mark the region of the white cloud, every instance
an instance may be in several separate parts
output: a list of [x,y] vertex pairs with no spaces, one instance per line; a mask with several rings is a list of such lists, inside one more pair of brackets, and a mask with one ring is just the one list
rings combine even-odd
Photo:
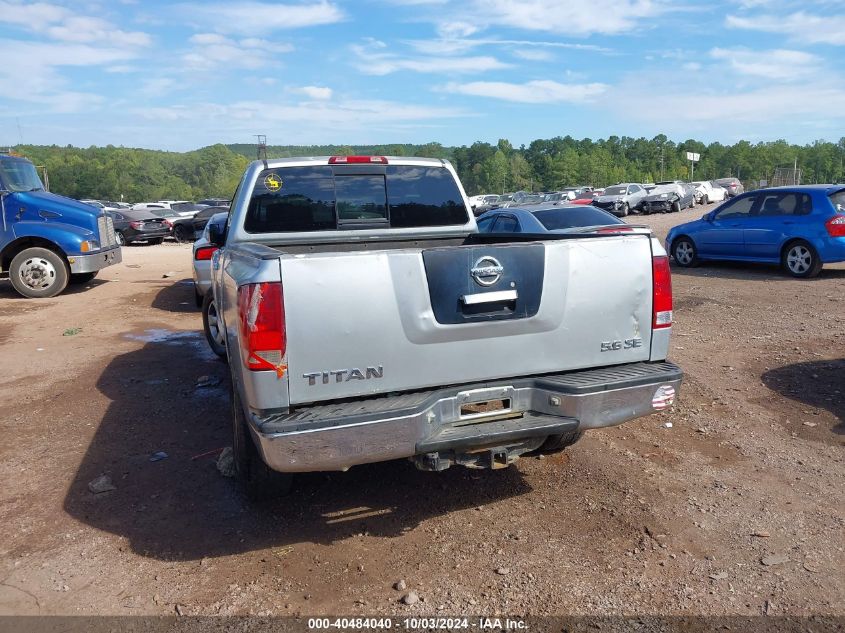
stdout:
[[787,15],[776,15],[740,16],[728,15],[725,21],[726,27],[782,34],[794,41],[806,44],[827,44],[841,46],[845,45],[845,14],[819,16],[800,11]]
[[460,57],[456,55],[446,56],[404,57],[384,51],[384,43],[372,41],[365,45],[352,45],[351,49],[357,58],[356,67],[362,73],[373,75],[386,75],[400,71],[409,71],[423,73],[448,74],[472,74],[510,67],[494,57],[486,56]]
[[135,55],[129,48],[106,48],[84,44],[35,42],[8,40],[4,43],[3,62],[0,66],[0,85],[14,86],[14,90],[5,92],[4,99],[22,101],[43,105],[50,112],[69,112],[82,111],[104,102],[104,97],[69,88],[70,83],[58,69],[65,67],[83,67],[102,66],[133,59]]
[[147,46],[153,41],[148,33],[140,32],[128,32],[120,29],[112,23],[100,17],[79,15],[64,6],[40,2],[25,4],[18,2],[0,0],[0,22],[13,25],[33,33],[44,35],[52,39],[69,42],[113,44],[117,42],[130,46]]
[[224,36],[214,33],[200,33],[192,35],[189,39],[189,42],[201,45],[215,45],[226,44],[230,42],[230,40]]
[[654,99],[654,93],[634,83],[612,89],[603,103],[618,111],[623,118],[648,121],[661,126],[667,133],[688,134],[704,130],[711,131],[716,123],[724,135],[731,129],[742,133],[752,124],[759,128],[761,124],[777,129],[792,128],[796,121],[810,121],[828,118],[845,124],[845,89],[833,86],[807,85],[798,90],[791,84],[740,91],[735,90],[703,92],[699,90],[694,94],[680,91],[663,95],[658,99]]
[[486,38],[463,38],[447,39],[439,38],[427,40],[409,40],[405,42],[417,51],[425,54],[442,55],[451,53],[464,52],[477,47],[488,46],[510,48],[517,47],[524,51],[534,48],[539,49],[549,49],[576,50],[601,53],[613,53],[611,49],[596,45],[565,42],[535,40],[521,40]]
[[286,53],[293,50],[293,46],[286,43],[277,43],[255,38],[248,38],[237,41],[216,33],[199,33],[189,37],[189,42],[195,45],[193,49],[182,56],[183,67],[190,71],[203,70],[208,70],[218,67],[254,69],[274,64],[265,57],[267,53]]
[[269,2],[247,1],[219,3],[214,4],[192,3],[179,5],[178,9],[191,21],[208,26],[217,31],[227,33],[254,34],[303,28],[340,22],[345,16],[341,9],[335,4],[326,0],[297,4],[281,4]]
[[628,32],[635,27],[640,20],[658,15],[664,10],[660,2],[652,0],[473,0],[468,10],[472,18],[463,18],[470,22],[536,31],[562,32],[568,35],[584,36],[592,34],[611,34]]
[[149,79],[145,79],[141,85],[141,92],[145,98],[164,96],[170,94],[176,85],[175,79],[167,78],[153,78]]
[[443,126],[446,121],[470,115],[459,108],[376,100],[310,101],[287,103],[281,101],[242,101],[226,105],[206,103],[165,107],[135,108],[129,114],[148,122],[157,135],[166,135],[172,130],[181,130],[186,122],[190,122],[193,138],[219,139],[224,138],[249,138],[258,130],[266,132],[270,138],[285,139],[289,143],[336,143],[345,138],[353,142],[372,142],[386,134],[394,135],[431,126]]
[[326,100],[331,99],[333,92],[331,88],[314,86],[305,86],[303,87],[296,88],[292,91],[305,95],[310,98],[316,100]]
[[513,50],[513,54],[517,57],[530,61],[549,61],[553,59],[553,55],[547,50],[541,50],[523,49],[522,48]]
[[536,80],[521,84],[502,82],[473,82],[462,84],[450,83],[441,89],[449,92],[523,103],[538,104],[561,103],[580,103],[590,101],[607,90],[608,86],[600,83],[574,84],[564,84],[549,80]]
[[727,62],[733,71],[739,74],[777,80],[792,80],[805,79],[819,70],[822,60],[815,55],[801,51],[781,49],[771,50],[727,49],[715,48],[710,51],[710,56],[714,59]]
[[460,21],[441,22],[437,26],[437,31],[440,36],[445,39],[456,38],[465,38],[476,33],[479,29],[478,25],[472,23]]

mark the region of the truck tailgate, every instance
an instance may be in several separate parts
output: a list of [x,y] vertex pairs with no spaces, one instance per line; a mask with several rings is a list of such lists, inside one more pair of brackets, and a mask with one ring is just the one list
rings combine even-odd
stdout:
[[649,360],[652,310],[652,255],[649,235],[625,235],[499,244],[477,244],[436,248],[282,255],[281,264],[287,335],[287,360],[291,405],[425,388]]

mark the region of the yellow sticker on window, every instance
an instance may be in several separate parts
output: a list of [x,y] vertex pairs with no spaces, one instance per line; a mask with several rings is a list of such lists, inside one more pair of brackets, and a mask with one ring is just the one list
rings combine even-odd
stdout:
[[278,175],[274,174],[270,174],[265,177],[264,182],[265,186],[269,191],[274,192],[279,191],[282,187],[283,183],[281,179]]

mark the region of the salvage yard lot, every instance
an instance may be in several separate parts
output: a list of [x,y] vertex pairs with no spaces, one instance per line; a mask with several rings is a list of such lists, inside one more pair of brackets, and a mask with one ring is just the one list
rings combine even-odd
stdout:
[[[563,455],[523,459],[508,470],[425,473],[402,461],[299,477],[290,496],[264,506],[252,506],[216,468],[213,452],[230,443],[227,369],[207,350],[193,298],[189,244],[125,247],[123,265],[105,269],[93,283],[50,300],[20,300],[6,281],[0,282],[0,347],[2,351],[0,488],[0,614],[174,614],[325,614],[422,613],[461,614],[845,614],[845,460],[845,331],[841,326],[845,300],[845,265],[828,265],[816,280],[793,280],[772,267],[714,264],[688,270],[674,268],[675,321],[671,358],[687,372],[679,401],[672,410],[614,428],[591,432]],[[661,240],[672,225],[700,216],[704,208],[677,214],[627,218],[653,227]],[[404,606],[393,584],[402,578],[422,601]],[[94,495],[88,483],[105,473],[117,489]],[[168,457],[149,461],[160,450]]]

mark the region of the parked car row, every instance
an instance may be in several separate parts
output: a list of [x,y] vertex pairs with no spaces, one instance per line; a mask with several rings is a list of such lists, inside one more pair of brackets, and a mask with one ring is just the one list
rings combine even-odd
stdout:
[[196,240],[201,234],[209,219],[218,212],[228,213],[229,201],[221,198],[208,198],[195,203],[189,201],[167,200],[130,205],[99,200],[81,200],[80,202],[102,209],[112,218],[117,242],[122,245],[143,242],[150,244],[159,244],[167,237],[174,237],[178,242]]
[[686,208],[691,208],[696,204],[706,204],[723,201],[727,198],[743,193],[744,188],[737,178],[724,178],[714,181],[698,181],[689,183],[681,181],[663,181],[652,184],[634,183],[619,183],[601,190],[590,186],[568,187],[556,192],[531,193],[522,191],[501,195],[485,194],[469,198],[470,204],[476,217],[492,209],[550,202],[578,204],[582,205],[593,204],[619,217],[624,217],[631,213],[677,212]]

